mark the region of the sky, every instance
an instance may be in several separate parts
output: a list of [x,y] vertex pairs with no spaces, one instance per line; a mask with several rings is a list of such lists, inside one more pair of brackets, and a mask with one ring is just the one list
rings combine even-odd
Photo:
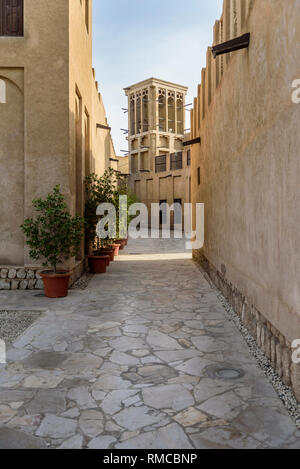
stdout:
[[[123,88],[148,78],[153,77],[177,83],[189,87],[186,103],[192,103],[194,97],[197,93],[197,86],[201,79],[201,69],[205,67],[207,47],[212,45],[214,21],[221,16],[223,0],[93,0],[93,62],[96,72],[96,76],[103,99],[117,154],[122,155],[121,150],[127,150],[127,142],[120,128],[128,129],[128,114],[123,113],[122,108],[128,108],[127,101]],[[188,111],[186,127],[190,127]]]

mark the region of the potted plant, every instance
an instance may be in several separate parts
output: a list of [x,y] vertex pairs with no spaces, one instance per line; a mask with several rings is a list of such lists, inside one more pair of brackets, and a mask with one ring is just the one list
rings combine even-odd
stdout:
[[29,253],[31,258],[35,260],[43,260],[43,266],[51,266],[52,270],[46,271],[41,273],[44,285],[45,295],[50,298],[57,298],[67,296],[71,272],[58,270],[58,265],[76,255],[80,247],[83,234],[84,221],[82,217],[71,215],[68,210],[64,195],[60,191],[60,187],[58,184],[49,195],[45,199],[39,198],[33,200],[33,206],[37,214],[36,218],[27,218],[21,227],[27,239],[26,243],[30,249]]
[[112,246],[114,253],[114,257],[117,257],[119,255],[119,251],[121,246],[121,244],[116,241],[112,244]]
[[119,250],[123,250],[126,245],[125,242],[127,241],[124,239],[119,239],[115,241],[116,242],[114,243],[119,245]]
[[96,232],[96,228],[100,217],[96,214],[97,208],[99,204],[113,202],[115,186],[116,184],[116,172],[111,168],[105,171],[104,175],[100,177],[93,173],[85,178],[85,187],[86,197],[85,210],[86,230],[85,234],[86,244],[86,253],[88,257],[90,269],[92,273],[100,273],[105,272],[105,266],[109,265],[109,262],[114,260],[115,249],[112,245],[112,240],[103,240],[99,239]]
[[[128,184],[126,179],[120,178],[118,184],[118,188],[115,195],[114,202],[117,214],[117,218],[119,222],[116,228],[117,239],[116,239],[115,243],[120,245],[120,250],[124,249],[124,248],[128,243],[128,236],[121,238],[121,232],[124,237],[124,233],[127,233],[127,228],[134,216],[129,215],[129,209],[132,204],[136,203],[137,200],[135,194],[129,189]],[[122,226],[123,220],[119,216],[119,197],[122,195],[126,195],[127,199],[127,215],[126,226]]]
[[[111,168],[105,171],[104,175],[100,177],[95,174],[91,174],[85,178],[85,184],[86,200],[85,209],[86,231],[86,253],[88,256],[91,271],[94,270],[93,264],[105,255],[109,255],[112,262],[118,254],[120,249],[123,249],[127,243],[127,239],[121,239],[120,233],[126,232],[126,227],[120,225],[120,215],[119,199],[120,195],[127,195],[127,220],[126,225],[130,222],[132,217],[128,216],[128,209],[130,205],[136,201],[135,197],[128,189],[127,183],[119,173]],[[101,216],[97,215],[97,207],[102,203],[110,203],[114,205],[116,212],[116,225],[114,228],[115,234],[114,239],[100,239],[97,235],[96,229]]]
[[99,274],[106,273],[106,270],[109,265],[110,261],[110,255],[101,253],[100,255],[94,255],[96,254],[90,255],[88,256],[90,271],[94,274]]

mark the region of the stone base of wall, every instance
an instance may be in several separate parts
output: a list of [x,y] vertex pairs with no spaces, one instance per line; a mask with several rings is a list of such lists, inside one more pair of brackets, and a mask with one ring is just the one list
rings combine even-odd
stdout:
[[[40,272],[48,269],[39,267],[22,267],[0,266],[0,290],[43,290],[43,282],[40,276]],[[70,286],[86,271],[87,267],[86,260],[77,263],[73,269],[70,281]]]
[[201,265],[216,287],[221,291],[223,295],[230,304],[254,339],[255,339],[258,346],[265,354],[280,377],[285,384],[292,387],[296,399],[300,402],[300,365],[293,364],[291,343],[273,326],[239,290],[226,279],[224,275],[215,268],[203,254],[201,251],[193,250],[193,256],[194,260]]
[[84,260],[77,263],[76,264],[72,271],[72,273],[70,281],[70,286],[72,286],[83,274],[83,273],[88,271],[88,260],[86,257]]

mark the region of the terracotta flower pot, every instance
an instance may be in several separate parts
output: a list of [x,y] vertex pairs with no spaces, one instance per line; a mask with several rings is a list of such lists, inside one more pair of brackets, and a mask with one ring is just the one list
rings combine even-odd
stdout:
[[97,251],[97,255],[103,256],[104,255],[108,255],[109,257],[109,259],[112,263],[114,260],[114,252],[113,248],[103,248]]
[[39,273],[43,280],[45,295],[49,298],[62,298],[68,296],[68,291],[71,274],[70,272],[58,272],[56,273],[48,271]]
[[94,250],[92,255],[90,256],[101,256],[99,257],[106,256],[107,258],[106,260],[107,264],[107,268],[110,264],[110,257],[109,252],[101,250]]
[[116,258],[119,254],[120,244],[113,244],[112,247],[114,251],[114,255]]
[[121,240],[116,240],[115,244],[119,244],[120,246],[120,250],[123,250],[125,246],[125,240],[123,239],[119,239]]
[[101,255],[99,256],[88,256],[90,271],[94,274],[101,274],[106,272],[106,270],[109,260],[109,255]]

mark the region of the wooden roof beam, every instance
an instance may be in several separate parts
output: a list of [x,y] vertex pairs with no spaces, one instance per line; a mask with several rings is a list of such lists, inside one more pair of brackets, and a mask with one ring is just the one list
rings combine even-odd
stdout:
[[218,57],[217,56],[233,52],[239,50],[243,49],[248,48],[248,47],[250,43],[250,33],[247,33],[243,35],[235,38],[229,41],[216,45],[212,47],[212,53],[214,58]]

